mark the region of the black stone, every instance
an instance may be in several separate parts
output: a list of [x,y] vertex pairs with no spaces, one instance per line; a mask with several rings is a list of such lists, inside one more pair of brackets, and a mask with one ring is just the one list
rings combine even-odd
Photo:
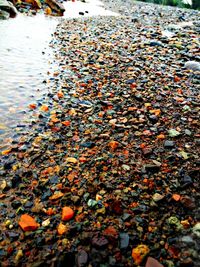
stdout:
[[15,209],[19,208],[21,206],[21,202],[17,200],[12,202],[11,201],[11,206]]
[[19,237],[19,233],[13,232],[7,232],[6,235],[13,241],[18,239]]
[[22,180],[20,176],[19,175],[15,175],[11,180],[11,182],[12,188],[16,188],[21,182]]

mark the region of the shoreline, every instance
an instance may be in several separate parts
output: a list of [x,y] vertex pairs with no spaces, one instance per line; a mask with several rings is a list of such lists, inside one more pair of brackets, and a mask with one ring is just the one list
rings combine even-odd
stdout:
[[[58,26],[51,44],[55,52],[55,60],[59,67],[51,78],[52,91],[48,93],[44,102],[39,105],[30,104],[35,120],[32,125],[34,129],[1,155],[1,219],[0,252],[1,266],[69,266],[120,266],[148,266],[149,257],[153,258],[155,266],[198,266],[199,222],[199,182],[198,173],[199,165],[198,98],[199,83],[196,75],[190,80],[190,71],[184,68],[184,64],[189,61],[199,61],[199,26],[195,24],[177,28],[178,23],[197,20],[200,12],[135,2],[129,7],[130,0],[125,4],[118,0],[117,10],[124,14],[119,17],[98,17],[64,20]],[[24,214],[31,216],[28,232],[22,221]],[[73,210],[72,217],[64,217],[64,207],[69,207]],[[108,7],[114,4],[110,1],[103,1]],[[165,36],[166,31],[173,33],[171,37]]]

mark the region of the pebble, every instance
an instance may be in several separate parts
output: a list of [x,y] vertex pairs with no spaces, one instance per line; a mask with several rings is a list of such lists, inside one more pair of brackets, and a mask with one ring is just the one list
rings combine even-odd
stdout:
[[164,265],[160,264],[157,260],[151,257],[148,257],[147,260],[145,267],[164,267]]
[[166,140],[164,143],[164,147],[167,148],[173,148],[175,145],[176,144],[172,141]]
[[130,237],[129,239],[129,234],[125,233],[120,233],[120,248],[122,249],[126,249],[129,245],[129,241]]
[[196,223],[192,230],[195,235],[199,238],[200,238],[200,223]]
[[170,129],[168,132],[169,136],[172,137],[176,137],[180,135],[180,131],[179,133],[178,131],[174,129]]
[[152,197],[155,202],[158,202],[164,199],[164,195],[158,194],[160,193],[155,193]]
[[107,246],[108,244],[108,240],[104,237],[94,236],[92,239],[92,245],[96,247],[97,248],[103,248]]
[[[11,247],[23,250],[23,256],[19,260],[18,266],[26,260],[27,265],[51,266],[54,261],[56,266],[126,266],[151,264],[152,260],[155,266],[179,266],[183,263],[184,245],[176,247],[182,237],[196,241],[195,226],[198,218],[197,207],[199,181],[198,176],[198,93],[196,79],[188,80],[191,72],[183,67],[186,61],[198,61],[196,54],[198,47],[198,33],[195,24],[185,27],[178,25],[181,15],[185,22],[196,19],[199,14],[190,10],[173,8],[145,3],[118,0],[113,3],[109,0],[104,5],[111,4],[112,8],[123,16],[113,17],[87,17],[85,13],[74,20],[61,20],[53,36],[51,46],[54,50],[55,62],[50,66],[49,77],[44,85],[48,87],[49,94],[29,105],[30,124],[28,130],[25,123],[19,123],[19,131],[13,140],[11,149],[5,149],[0,160],[1,164],[0,173],[7,185],[0,194],[1,202],[1,223],[5,230],[0,236],[0,252],[1,260],[14,267],[16,251],[10,253]],[[29,231],[22,231],[18,224],[23,213],[29,215],[37,225]],[[170,24],[174,25],[169,36],[164,37],[162,33]],[[195,246],[192,254],[185,258],[195,260]],[[188,36],[192,36],[192,43],[188,45]]]
[[184,66],[185,68],[191,70],[196,71],[200,71],[200,63],[196,61],[187,61]]
[[88,255],[86,251],[82,250],[80,250],[77,255],[77,265],[78,267],[82,267],[86,266],[86,265],[88,261]]

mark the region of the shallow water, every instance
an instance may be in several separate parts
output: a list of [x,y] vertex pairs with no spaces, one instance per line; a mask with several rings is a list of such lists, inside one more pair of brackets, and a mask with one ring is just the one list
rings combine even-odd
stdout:
[[[29,103],[34,102],[41,98],[47,91],[47,86],[44,82],[48,77],[47,73],[52,67],[50,63],[52,59],[52,52],[49,46],[52,34],[53,34],[60,19],[55,17],[48,17],[42,14],[38,14],[34,17],[30,17],[20,14],[14,19],[10,19],[6,21],[0,21],[0,149],[7,145],[7,141],[6,138],[12,135],[16,129],[16,126],[26,120],[27,116],[26,113]],[[117,14],[104,9],[100,1],[91,0],[86,3],[76,1],[74,2],[67,2],[64,4],[66,9],[64,16],[66,18],[74,18],[81,17],[78,13],[88,11],[83,16],[112,15],[117,15]]]
[[64,17],[69,18],[75,18],[80,16],[79,13],[80,12],[84,12],[84,16],[88,16],[87,17],[102,15],[100,16],[115,16],[120,15],[116,13],[105,9],[105,8],[102,2],[97,0],[87,0],[86,3],[80,2],[75,0],[75,2],[69,1],[64,3],[65,8],[66,10],[64,16]]
[[0,59],[0,133],[2,137],[9,135],[12,127],[14,128],[19,122],[23,120],[25,115],[24,112],[27,108],[27,105],[34,99],[39,99],[44,92],[46,87],[43,82],[47,77],[47,71],[49,67],[50,49],[48,49],[48,44],[50,40],[57,23],[55,19],[46,18],[42,15],[38,15],[35,17],[27,17],[19,14],[17,18],[0,22]]

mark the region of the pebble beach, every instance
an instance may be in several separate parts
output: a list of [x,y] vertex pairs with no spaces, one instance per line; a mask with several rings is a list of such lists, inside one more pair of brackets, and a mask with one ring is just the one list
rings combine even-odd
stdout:
[[129,267],[133,266],[150,267],[198,267],[200,260],[200,205],[199,148],[200,144],[199,119],[200,61],[200,12],[196,10],[182,9],[126,0],[103,0],[104,7],[108,10],[114,12],[115,16],[105,16],[87,17],[88,11],[84,10],[81,18],[63,19],[54,32],[50,46],[54,53],[54,70],[44,82],[50,88],[44,97],[29,104],[30,123],[21,129],[17,140],[13,139],[11,146],[2,152],[0,158],[0,266],[5,267],[15,266],[36,267],[45,266],[66,267]]

